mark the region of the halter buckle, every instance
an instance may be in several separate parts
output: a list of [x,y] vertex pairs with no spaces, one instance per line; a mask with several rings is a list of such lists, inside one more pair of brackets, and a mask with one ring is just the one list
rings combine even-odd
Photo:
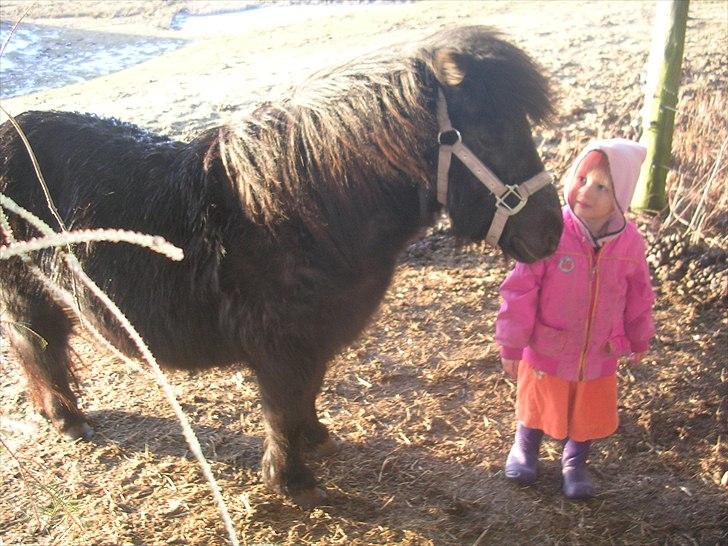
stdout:
[[501,195],[496,197],[496,206],[500,208],[509,216],[515,215],[517,213],[527,204],[527,197],[523,197],[519,191],[517,185],[505,185],[506,191]]
[[442,146],[452,146],[459,142],[462,142],[462,138],[461,134],[458,130],[453,128],[453,129],[444,130],[439,132],[438,137],[438,144]]

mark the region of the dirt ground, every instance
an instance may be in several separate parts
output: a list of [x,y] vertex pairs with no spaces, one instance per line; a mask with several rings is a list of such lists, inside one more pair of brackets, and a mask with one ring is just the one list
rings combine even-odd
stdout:
[[[499,284],[512,265],[487,247],[456,246],[444,221],[406,251],[381,308],[360,340],[333,361],[319,402],[322,416],[343,447],[334,458],[312,464],[330,495],[330,505],[305,512],[265,490],[260,477],[263,430],[254,378],[241,367],[196,375],[169,373],[176,395],[191,420],[223,492],[242,544],[358,544],[438,545],[533,544],[728,544],[728,322],[724,300],[700,306],[674,284],[655,282],[657,333],[650,356],[639,367],[621,369],[620,431],[595,445],[591,461],[598,495],[588,502],[566,502],[560,494],[559,445],[547,441],[541,457],[542,476],[533,488],[516,487],[503,477],[503,462],[513,436],[515,385],[501,373],[492,340]],[[13,115],[32,108],[93,111],[185,139],[208,127],[232,120],[317,67],[383,45],[457,24],[483,22],[503,30],[541,64],[557,89],[559,117],[552,126],[536,130],[546,166],[558,177],[590,137],[635,136],[642,97],[641,80],[650,44],[654,2],[426,2],[371,5],[371,9],[232,36],[202,37],[175,33],[167,27],[177,10],[204,11],[235,3],[146,1],[37,3],[28,21],[85,31],[97,42],[128,34],[189,40],[187,46],[118,73],[1,102]],[[224,529],[207,488],[170,409],[151,377],[101,352],[79,336],[73,345],[81,362],[81,402],[98,432],[92,442],[66,443],[34,411],[23,394],[24,381],[10,352],[0,360],[0,544],[227,544]],[[692,1],[687,32],[683,86],[712,90],[728,82],[728,4]],[[3,0],[0,16],[11,20],[29,5],[25,1]]]

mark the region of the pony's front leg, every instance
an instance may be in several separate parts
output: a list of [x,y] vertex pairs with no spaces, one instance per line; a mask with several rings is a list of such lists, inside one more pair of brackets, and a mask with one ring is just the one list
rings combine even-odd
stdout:
[[339,444],[330,434],[326,426],[319,421],[316,406],[316,400],[320,391],[326,369],[325,363],[316,367],[313,375],[309,384],[309,390],[304,396],[308,411],[302,432],[305,449],[315,457],[320,458],[324,458],[335,454],[339,449]]
[[331,436],[326,426],[321,423],[318,418],[315,406],[315,400],[310,405],[310,411],[304,427],[303,436],[306,450],[314,457],[319,458],[325,458],[335,454],[339,451],[340,447],[335,438]]
[[302,449],[306,441],[304,436],[309,420],[310,394],[315,388],[317,374],[276,363],[275,368],[267,367],[257,373],[266,428],[265,450],[262,461],[262,475],[267,486],[280,493],[288,496],[297,504],[305,509],[321,504],[326,498],[326,494],[318,485],[313,473],[303,460]]

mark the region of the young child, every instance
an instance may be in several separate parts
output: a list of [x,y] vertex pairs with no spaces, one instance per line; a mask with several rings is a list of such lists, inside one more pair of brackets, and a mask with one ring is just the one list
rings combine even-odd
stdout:
[[622,138],[591,142],[577,158],[564,181],[566,204],[563,208],[564,229],[556,254],[532,264],[518,263],[501,286],[502,303],[496,323],[496,340],[500,348],[504,371],[517,379],[517,426],[514,444],[506,461],[505,476],[521,483],[531,483],[536,479],[539,448],[544,433],[563,442],[562,471],[564,496],[573,499],[590,497],[594,494],[586,463],[592,440],[610,436],[618,427],[616,369],[620,356],[629,355],[632,363],[640,362],[654,332],[651,310],[654,297],[645,256],[645,242],[635,225],[623,216],[631,200],[646,150],[639,144]]

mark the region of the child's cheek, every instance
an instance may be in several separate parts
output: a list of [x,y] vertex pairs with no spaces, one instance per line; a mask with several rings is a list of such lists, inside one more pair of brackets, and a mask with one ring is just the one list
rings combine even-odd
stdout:
[[573,183],[568,193],[567,199],[569,206],[573,209],[574,205],[576,201],[576,197],[578,192],[578,188]]

